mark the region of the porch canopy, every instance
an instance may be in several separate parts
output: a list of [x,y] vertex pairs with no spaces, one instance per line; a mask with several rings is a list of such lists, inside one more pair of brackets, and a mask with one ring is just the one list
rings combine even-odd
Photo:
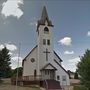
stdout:
[[41,70],[41,71],[44,70],[58,70],[51,64],[49,63],[45,65]]

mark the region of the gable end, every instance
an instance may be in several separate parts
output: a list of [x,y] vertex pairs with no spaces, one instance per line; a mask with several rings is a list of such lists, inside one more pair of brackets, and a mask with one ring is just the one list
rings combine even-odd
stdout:
[[29,53],[23,60],[22,63],[22,67],[24,63],[24,62],[29,55],[39,46],[37,44]]

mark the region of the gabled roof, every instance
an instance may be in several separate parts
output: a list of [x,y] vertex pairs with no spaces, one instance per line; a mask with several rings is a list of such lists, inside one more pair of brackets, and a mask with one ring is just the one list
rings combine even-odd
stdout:
[[54,60],[65,72],[69,75],[67,71],[55,60]]
[[23,64],[27,57],[39,46],[37,44],[29,53],[23,60],[22,63],[22,67],[23,65]]
[[47,63],[41,70],[45,70],[49,65],[53,68],[51,69],[57,70],[51,63]]
[[47,11],[45,6],[44,5],[42,12],[41,18],[42,19],[38,20],[37,25],[37,30],[40,24],[41,25],[45,25],[45,21],[47,20],[48,24],[48,26],[52,26],[53,27],[52,23],[49,19]]
[[61,63],[63,61],[54,50],[54,53],[58,58],[60,61]]
[[[23,64],[27,57],[39,46],[37,44],[28,54],[23,60],[22,63],[22,67],[23,65]],[[61,63],[62,61],[62,60],[55,51],[53,51],[56,56],[57,56],[60,61]]]

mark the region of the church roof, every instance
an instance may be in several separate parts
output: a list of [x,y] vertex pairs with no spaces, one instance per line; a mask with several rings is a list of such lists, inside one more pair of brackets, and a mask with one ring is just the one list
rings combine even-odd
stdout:
[[[39,46],[37,44],[29,53],[23,60],[22,63],[22,67],[23,65],[23,64],[27,57]],[[55,51],[53,51],[56,56],[57,56],[60,61],[61,63],[62,61],[62,60]]]
[[[50,69],[48,70],[52,69],[57,70],[56,67],[54,67],[51,63],[47,63],[41,70]],[[47,67],[50,66],[51,66],[51,68]]]
[[60,61],[61,63],[63,61],[54,50],[54,53],[58,58]]
[[40,20],[38,20],[37,27],[38,29],[39,25],[45,25],[45,21],[47,20],[48,24],[48,26],[53,26],[51,21],[49,19],[47,11],[45,6],[44,5],[42,12],[42,14]]
[[58,63],[55,59],[54,61],[66,72],[69,76],[69,73]]

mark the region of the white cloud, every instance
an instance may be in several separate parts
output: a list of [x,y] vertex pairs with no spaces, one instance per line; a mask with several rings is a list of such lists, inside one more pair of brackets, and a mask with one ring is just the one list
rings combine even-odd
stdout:
[[1,50],[5,47],[4,46],[2,43],[0,46],[0,50]]
[[74,51],[65,51],[64,54],[70,54],[68,55],[73,54],[74,54]]
[[72,41],[71,37],[65,37],[61,39],[62,40],[57,41],[63,45],[70,46]]
[[5,44],[6,48],[11,51],[13,51],[17,50],[17,47],[13,44]]
[[14,53],[10,52],[8,53],[11,55]]
[[81,60],[79,59],[81,58],[77,57],[76,58],[68,60],[69,63],[68,64],[69,69],[73,71],[76,71],[78,62]]
[[19,19],[23,14],[23,12],[20,8],[20,4],[23,4],[23,0],[8,0],[2,4],[2,8],[1,13],[3,15],[7,18],[9,16],[13,16],[18,18]]
[[73,59],[67,60],[71,63],[73,63],[77,64],[80,60],[80,58],[78,57]]
[[[17,68],[18,64],[18,56],[15,56],[11,58],[11,65],[12,69],[13,69]],[[23,66],[22,65],[22,59],[23,61],[22,57],[19,57],[19,67]]]
[[14,44],[10,44],[6,43],[5,44],[1,44],[0,46],[0,50],[1,50],[6,46],[7,49],[11,51],[13,51],[17,50],[17,48]]
[[87,34],[88,37],[90,37],[90,31],[88,31]]
[[67,70],[76,71],[77,67],[77,65],[76,67],[77,63],[81,60],[79,59],[81,58],[77,57],[69,60],[68,61],[67,63],[62,63],[63,67]]
[[19,59],[19,62],[22,62],[22,58],[17,56],[13,56],[15,57],[10,58],[16,62],[18,62]]

